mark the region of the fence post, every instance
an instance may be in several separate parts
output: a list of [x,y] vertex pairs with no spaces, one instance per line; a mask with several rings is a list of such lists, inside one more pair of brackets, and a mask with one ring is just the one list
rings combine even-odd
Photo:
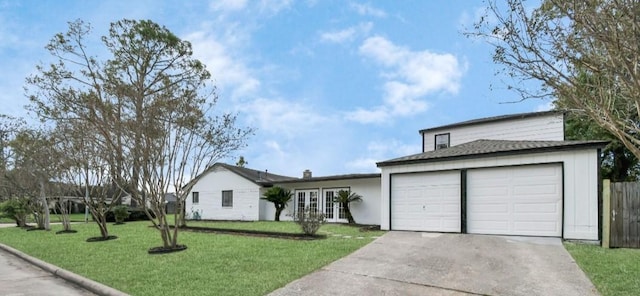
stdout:
[[602,191],[603,203],[603,214],[602,223],[603,221],[602,230],[602,248],[610,248],[610,236],[611,214],[611,200],[610,179],[604,179],[602,188],[603,192]]

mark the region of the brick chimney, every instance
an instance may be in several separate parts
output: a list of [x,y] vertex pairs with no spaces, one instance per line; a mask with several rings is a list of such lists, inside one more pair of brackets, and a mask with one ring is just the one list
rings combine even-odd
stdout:
[[303,171],[303,179],[310,179],[312,177],[312,173],[309,169],[305,169],[307,170]]

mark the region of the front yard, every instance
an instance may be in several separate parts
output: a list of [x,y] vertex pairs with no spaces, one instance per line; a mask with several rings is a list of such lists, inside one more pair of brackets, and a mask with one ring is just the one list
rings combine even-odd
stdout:
[[[149,227],[149,221],[129,222],[124,225],[110,226],[110,233],[119,237],[115,240],[102,242],[86,243],[85,239],[100,234],[95,223],[72,225],[79,233],[56,235],[54,231],[61,230],[61,225],[54,225],[52,231],[26,231],[15,227],[0,229],[0,242],[13,247],[33,256],[133,295],[263,295],[348,254],[370,242],[376,237],[382,235],[382,231],[360,232],[358,228],[345,225],[323,225],[318,234],[327,234],[327,238],[309,241],[208,233],[184,232],[180,233],[180,242],[189,246],[186,251],[162,255],[147,255],[148,248],[161,245],[159,232]],[[208,226],[220,228],[242,228],[267,231],[296,232],[298,226],[291,222],[261,222],[190,223],[189,226]]]
[[598,290],[603,296],[616,295],[638,295],[640,290],[640,249],[604,249],[597,245],[593,245],[570,243],[565,243],[565,247],[594,284]]

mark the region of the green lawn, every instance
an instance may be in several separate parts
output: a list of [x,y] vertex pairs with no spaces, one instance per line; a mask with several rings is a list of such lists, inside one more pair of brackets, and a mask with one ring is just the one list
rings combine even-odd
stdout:
[[603,296],[616,295],[638,295],[640,288],[640,250],[636,249],[606,249],[596,245],[581,244],[573,243],[565,243],[566,248]]
[[[79,231],[75,234],[56,235],[55,231],[62,229],[60,225],[54,225],[52,231],[27,231],[16,228],[0,229],[0,242],[8,245],[41,259],[133,295],[263,295],[348,254],[372,241],[374,236],[383,235],[382,231],[359,232],[358,228],[342,225],[323,225],[319,232],[328,234],[328,238],[310,241],[256,237],[222,234],[184,232],[180,233],[180,242],[188,246],[187,251],[161,255],[147,255],[148,248],[162,245],[158,231],[148,227],[149,223],[144,221],[109,227],[111,234],[118,235],[119,239],[103,242],[86,243],[84,239],[100,234],[95,224],[74,224],[72,228]],[[291,222],[216,222],[214,227],[241,228],[269,231],[294,231],[298,226]],[[194,226],[198,223],[189,223]]]

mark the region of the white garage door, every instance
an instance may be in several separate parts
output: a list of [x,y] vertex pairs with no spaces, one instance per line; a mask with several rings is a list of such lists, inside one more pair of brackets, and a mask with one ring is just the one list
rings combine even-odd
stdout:
[[492,234],[545,236],[561,237],[562,222],[562,167],[558,164],[551,165],[537,165],[497,168],[469,170],[467,174],[467,233]]
[[446,172],[424,173],[393,175],[391,179],[391,229],[396,230],[430,231],[443,232],[460,232],[460,213],[461,209],[460,184],[460,171],[448,171]]

